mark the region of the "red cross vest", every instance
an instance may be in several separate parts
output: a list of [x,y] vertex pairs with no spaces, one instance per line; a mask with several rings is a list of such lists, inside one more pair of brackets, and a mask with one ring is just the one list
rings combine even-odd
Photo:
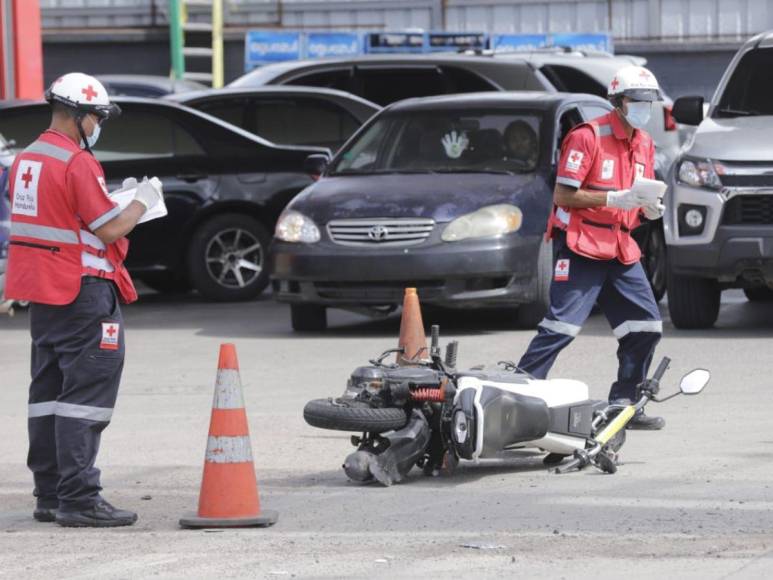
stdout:
[[[120,214],[120,209],[104,197],[99,200],[100,208],[108,208],[89,224],[78,212],[78,195],[85,195],[83,189],[73,192],[79,182],[72,174],[74,161],[83,155],[90,155],[61,133],[47,131],[16,157],[10,173],[11,225],[5,294],[7,298],[51,305],[71,304],[79,294],[82,276],[87,275],[105,278],[114,281],[123,302],[130,303],[138,298],[130,276],[123,264],[129,243],[126,237],[106,246],[91,232]],[[97,193],[102,195],[99,186],[104,190],[104,177],[97,161],[91,158],[88,177],[97,187]]]
[[[637,130],[631,143],[625,136],[621,122],[614,111],[608,114],[576,127],[567,136],[563,144],[557,182],[587,190],[607,191],[629,189],[637,176],[650,178],[654,177],[654,146],[650,137],[645,131]],[[554,207],[547,224],[546,239],[551,239],[556,229],[565,231],[567,245],[573,252],[592,259],[605,260],[617,259],[624,264],[633,264],[641,258],[641,250],[630,233],[640,224],[640,209],[626,210],[609,207],[583,208],[566,208]],[[585,127],[592,129],[594,139],[592,143],[573,139],[579,129]]]

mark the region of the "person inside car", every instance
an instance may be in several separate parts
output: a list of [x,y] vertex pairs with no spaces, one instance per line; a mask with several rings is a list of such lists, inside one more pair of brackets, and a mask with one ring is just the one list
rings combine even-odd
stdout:
[[518,120],[510,122],[504,132],[505,151],[506,159],[514,161],[520,165],[525,172],[531,171],[536,168],[538,151],[537,136],[535,131],[529,124],[522,120]]

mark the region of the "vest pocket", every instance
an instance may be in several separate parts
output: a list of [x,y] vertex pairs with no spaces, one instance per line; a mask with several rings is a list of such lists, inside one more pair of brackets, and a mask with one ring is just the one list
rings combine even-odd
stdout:
[[26,247],[30,248],[39,249],[45,250],[53,252],[58,252],[62,249],[58,246],[47,245],[15,240],[11,240],[8,245],[14,245]]

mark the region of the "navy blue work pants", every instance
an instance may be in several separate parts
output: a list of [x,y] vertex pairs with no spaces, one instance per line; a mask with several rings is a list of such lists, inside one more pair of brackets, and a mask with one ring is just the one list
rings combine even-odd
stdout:
[[544,320],[539,324],[537,336],[533,339],[519,363],[520,368],[541,379],[546,378],[558,354],[577,336],[596,302],[608,320],[619,343],[617,354],[619,365],[618,376],[609,393],[609,400],[634,399],[637,385],[645,379],[662,332],[662,322],[651,288],[641,264],[624,265],[617,260],[604,261],[589,259],[574,253],[567,247],[564,234],[559,234],[554,240],[555,272],[550,291],[550,308]]
[[112,282],[100,278],[84,277],[80,291],[74,303],[63,306],[32,304],[30,310],[32,357],[28,421],[29,443],[28,466],[33,473],[35,488],[34,493],[40,507],[58,508],[62,511],[79,511],[90,508],[99,500],[100,472],[94,465],[99,447],[101,433],[109,423],[116,400],[124,359],[123,321],[116,289]]

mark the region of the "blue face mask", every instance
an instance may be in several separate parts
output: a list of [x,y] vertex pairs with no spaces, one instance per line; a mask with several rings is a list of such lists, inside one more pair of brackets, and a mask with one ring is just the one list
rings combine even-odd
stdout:
[[[101,125],[97,123],[94,127],[93,131],[91,135],[86,137],[86,141],[89,148],[93,148],[97,142],[100,135],[101,129]],[[80,144],[81,148],[85,147],[83,140],[82,139]]]
[[625,118],[631,126],[637,129],[643,128],[649,122],[652,107],[650,102],[627,102],[627,114],[625,114]]

